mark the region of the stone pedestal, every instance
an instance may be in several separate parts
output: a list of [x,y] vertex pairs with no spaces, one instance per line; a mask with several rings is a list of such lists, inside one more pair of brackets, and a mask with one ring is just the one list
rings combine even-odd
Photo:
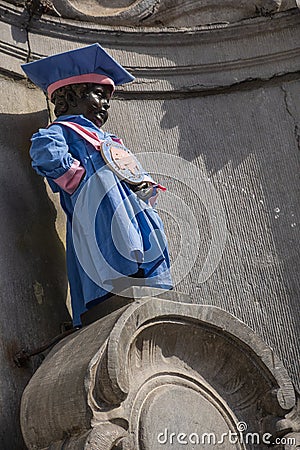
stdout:
[[[144,450],[193,448],[252,449],[266,449],[287,433],[294,440],[299,429],[299,416],[295,394],[291,381],[281,363],[269,348],[244,323],[217,307],[178,302],[179,294],[169,292],[165,295],[150,289],[148,295],[140,298],[136,290],[133,299],[108,315],[85,327],[63,341],[54,348],[32,378],[23,394],[21,410],[21,422],[24,438],[28,449],[101,450],[117,449]],[[280,445],[276,449],[288,449],[297,447]]]

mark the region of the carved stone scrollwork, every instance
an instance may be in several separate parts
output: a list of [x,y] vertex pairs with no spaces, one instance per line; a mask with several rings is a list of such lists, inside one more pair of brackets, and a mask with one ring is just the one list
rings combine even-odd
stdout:
[[292,384],[284,368],[271,351],[249,328],[229,314],[215,307],[186,304],[161,298],[145,297],[84,328],[55,347],[32,378],[23,395],[21,413],[22,430],[28,449],[101,450],[155,450],[167,444],[179,448],[181,442],[186,441],[185,448],[192,448],[206,435],[206,439],[213,439],[215,448],[244,450],[250,448],[263,450],[269,447],[264,443],[250,447],[241,437],[234,443],[226,443],[226,436],[239,436],[243,433],[255,433],[260,436],[267,433],[274,438],[297,430],[299,416]]
[[278,426],[278,431],[280,435],[284,435],[284,438],[282,440],[282,446],[275,447],[275,449],[292,450],[298,450],[300,447],[300,398],[298,395],[295,407],[293,408],[291,412],[286,415],[285,419],[279,421]]
[[212,2],[208,0],[200,2],[197,0],[190,1],[174,0],[138,0],[134,1],[130,0],[125,1],[89,0],[89,2],[83,2],[79,0],[53,0],[54,7],[65,17],[82,20],[90,20],[98,23],[135,26],[195,26],[213,23],[226,22],[231,23],[248,17],[252,17],[258,14],[266,14],[278,11],[281,5],[282,0],[255,1],[235,1],[229,0],[221,2]]
[[[192,27],[205,25],[233,23],[245,19],[261,15],[266,15],[291,8],[296,7],[296,0],[258,0],[254,1],[244,0],[226,0],[219,2],[192,0],[98,0],[90,0],[86,1],[76,0],[47,0],[47,5],[52,3],[52,7],[47,8],[47,13],[61,16],[66,18],[84,21],[89,21],[101,24],[123,26],[167,26]],[[10,0],[14,3],[20,4],[20,0]]]

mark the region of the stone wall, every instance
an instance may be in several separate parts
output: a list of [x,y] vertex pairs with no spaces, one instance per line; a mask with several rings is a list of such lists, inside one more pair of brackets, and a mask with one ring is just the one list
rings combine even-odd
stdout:
[[44,182],[33,174],[28,155],[30,137],[37,127],[46,122],[48,112],[44,109],[43,96],[36,91],[31,91],[23,84],[1,77],[0,81],[2,96],[1,106],[0,161],[1,172],[0,221],[1,236],[0,251],[1,306],[0,325],[0,378],[1,382],[0,397],[2,412],[0,419],[0,449],[24,449],[19,428],[19,405],[22,392],[40,361],[37,356],[27,366],[21,369],[16,366],[13,359],[15,354],[23,348],[33,348],[39,346],[60,333],[61,324],[70,319],[65,303],[67,284],[65,270],[64,248],[58,237],[55,226],[56,210],[47,195]]
[[[0,447],[7,450],[23,448],[18,422],[19,399],[24,386],[39,362],[36,358],[27,368],[17,368],[13,362],[13,354],[24,346],[35,346],[59,333],[61,323],[69,319],[65,304],[67,296],[63,241],[63,216],[53,196],[49,199],[44,183],[31,169],[28,153],[30,136],[40,126],[46,126],[49,106],[44,96],[24,79],[20,66],[22,62],[95,42],[99,42],[137,76],[136,83],[118,90],[112,105],[107,129],[123,137],[129,148],[138,153],[159,180],[167,185],[168,191],[160,203],[170,243],[176,289],[189,294],[193,302],[223,307],[250,326],[276,351],[298,388],[299,334],[299,252],[299,82],[300,52],[298,47],[300,15],[293,2],[269,2],[270,11],[251,10],[250,3],[231,14],[211,12],[212,20],[204,18],[198,10],[198,26],[191,22],[187,28],[175,18],[155,29],[155,16],[146,20],[147,28],[133,27],[137,12],[128,10],[121,27],[107,25],[107,19],[88,22],[59,8],[73,2],[55,2],[52,11],[23,9],[22,2],[0,1],[1,26],[0,67],[2,92],[1,175],[2,194],[0,206],[2,239],[0,256],[2,313],[1,318],[1,403],[9,406],[9,413],[0,418]],[[162,9],[168,2],[159,2]]]
[[[267,345],[242,322],[223,310],[213,306],[190,304],[188,296],[171,291],[163,293],[157,289],[135,287],[122,292],[130,295],[129,303],[83,328],[55,346],[27,386],[23,394],[21,408],[21,422],[24,438],[29,450],[155,450],[162,448],[180,450],[184,444],[187,450],[211,447],[226,450],[268,450],[272,442],[274,450],[295,450],[300,442],[299,424],[299,399],[295,394],[291,381],[281,363]],[[110,306],[120,303],[121,297],[115,296],[108,300]],[[98,312],[103,307],[101,303],[97,308]],[[255,441],[253,435],[259,436]]]

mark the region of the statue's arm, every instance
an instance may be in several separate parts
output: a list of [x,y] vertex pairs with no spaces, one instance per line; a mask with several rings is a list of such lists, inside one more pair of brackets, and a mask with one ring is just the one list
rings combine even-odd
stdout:
[[32,161],[32,166],[39,175],[46,177],[57,185],[69,194],[72,194],[77,188],[85,174],[85,170],[78,160],[72,156],[60,126],[57,125],[47,129],[41,129],[31,137],[32,144],[30,150],[30,154]]

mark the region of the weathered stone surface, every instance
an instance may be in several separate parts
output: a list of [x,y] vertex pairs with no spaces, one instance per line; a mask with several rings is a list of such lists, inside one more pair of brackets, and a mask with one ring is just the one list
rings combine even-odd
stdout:
[[[43,0],[37,3],[28,1],[26,4],[29,11],[38,15],[44,12],[65,18],[111,25],[142,26],[193,27],[202,25],[219,26],[262,15],[269,15],[276,12],[290,9],[297,6],[296,0],[258,0],[254,1],[244,0],[237,1],[225,0],[218,2],[191,0],[122,0],[87,0],[83,2],[79,0]],[[10,3],[18,5],[23,3],[19,0],[10,0]]]
[[[3,91],[2,140],[6,141],[2,148],[2,248],[1,252],[2,288],[1,395],[1,402],[10,406],[0,420],[0,449],[22,448],[17,412],[20,393],[36,365],[25,374],[11,364],[13,354],[23,346],[34,346],[57,334],[60,322],[65,318],[64,304],[66,293],[66,277],[62,258],[63,248],[57,234],[64,239],[63,218],[56,196],[49,194],[56,207],[49,204],[44,185],[31,170],[28,153],[30,133],[47,122],[47,104],[43,95],[24,80],[19,64],[30,58],[36,58],[98,41],[137,76],[136,83],[117,91],[106,129],[119,134],[133,151],[142,153],[148,167],[169,190],[160,200],[172,254],[172,269],[180,290],[188,294],[194,303],[209,303],[223,308],[248,324],[279,354],[294,382],[299,388],[299,216],[299,89],[299,14],[297,10],[272,14],[217,27],[202,27],[197,29],[129,28],[81,22],[48,15],[30,17],[19,1],[19,7],[0,0],[1,29],[0,64]],[[44,291],[48,300],[41,306]],[[11,109],[12,98],[16,109]]]
[[179,301],[183,303],[191,303],[191,297],[187,294],[179,292],[164,290],[165,289],[152,288],[144,286],[132,286],[119,293],[95,306],[88,311],[82,314],[81,319],[84,326],[88,325],[99,319],[104,317],[120,308],[129,304],[143,297],[149,296]]
[[[180,441],[193,434],[201,437],[203,433],[213,433],[215,448],[232,449],[268,449],[262,441],[251,447],[239,441],[234,446],[229,442],[218,443],[223,433],[236,433],[240,431],[243,423],[244,432],[273,435],[272,439],[297,429],[299,418],[293,386],[283,366],[270,349],[248,327],[226,312],[214,307],[179,303],[170,299],[144,297],[81,330],[55,347],[32,378],[22,395],[21,422],[24,436],[28,449],[76,449],[102,450],[117,449],[141,449],[154,450],[166,444],[177,449],[181,448]],[[195,448],[189,441],[186,448]]]

